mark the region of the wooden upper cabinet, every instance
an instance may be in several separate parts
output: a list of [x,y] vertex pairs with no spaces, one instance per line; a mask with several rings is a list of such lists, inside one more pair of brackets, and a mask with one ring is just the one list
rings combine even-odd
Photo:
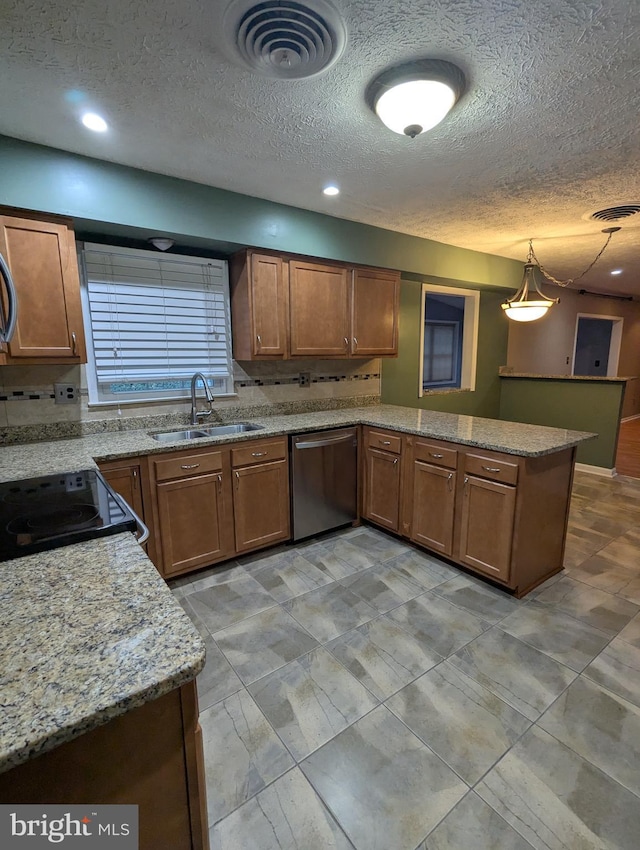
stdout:
[[17,292],[18,316],[16,330],[3,363],[80,363],[86,361],[79,281],[74,235],[69,223],[61,219],[23,215],[0,215],[0,249],[10,268]]
[[375,269],[357,268],[352,271],[352,296],[351,300],[352,318],[351,351],[352,356],[398,356],[398,325],[400,273]]
[[292,259],[289,263],[290,315],[290,352],[292,356],[307,357],[327,356],[336,357],[348,356],[350,350],[349,285],[346,267],[324,265]]
[[247,251],[231,259],[231,297],[233,332],[233,356],[238,360],[285,358],[288,354],[288,264],[279,256]]
[[237,360],[339,357],[397,356],[400,273],[394,271],[352,266],[342,263],[323,263],[317,260],[248,249],[232,257],[230,265],[233,356]]

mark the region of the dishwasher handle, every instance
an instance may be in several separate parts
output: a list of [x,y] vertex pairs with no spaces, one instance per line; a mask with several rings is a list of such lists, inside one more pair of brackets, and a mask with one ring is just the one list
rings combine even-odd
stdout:
[[293,444],[295,449],[311,449],[329,446],[349,441],[355,441],[356,438],[351,434],[347,434],[342,436],[320,440],[306,441]]

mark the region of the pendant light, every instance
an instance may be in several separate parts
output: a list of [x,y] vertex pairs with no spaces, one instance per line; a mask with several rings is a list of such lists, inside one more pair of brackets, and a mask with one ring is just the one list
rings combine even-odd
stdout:
[[418,135],[429,130],[441,122],[459,99],[465,88],[465,78],[463,72],[455,65],[444,60],[421,59],[392,68],[382,73],[369,84],[365,96],[368,104],[386,126],[396,133],[414,138]]
[[601,232],[608,234],[605,244],[590,265],[578,277],[565,280],[559,280],[552,276],[543,268],[535,254],[531,240],[529,240],[529,250],[521,285],[517,293],[511,298],[504,302],[501,306],[508,318],[520,322],[527,322],[534,321],[543,317],[551,306],[560,302],[559,298],[549,298],[541,292],[537,280],[537,270],[550,281],[563,288],[582,278],[595,264],[602,255],[607,247],[613,234],[621,229],[620,227],[609,227]]

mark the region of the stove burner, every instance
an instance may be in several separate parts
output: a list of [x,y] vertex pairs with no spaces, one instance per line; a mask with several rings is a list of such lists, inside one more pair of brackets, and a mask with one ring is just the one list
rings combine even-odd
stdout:
[[10,533],[18,535],[28,534],[33,535],[52,533],[64,533],[71,530],[75,530],[90,525],[98,516],[99,512],[94,505],[86,504],[77,504],[67,507],[49,509],[44,508],[35,513],[20,516],[15,518],[8,524],[7,529]]

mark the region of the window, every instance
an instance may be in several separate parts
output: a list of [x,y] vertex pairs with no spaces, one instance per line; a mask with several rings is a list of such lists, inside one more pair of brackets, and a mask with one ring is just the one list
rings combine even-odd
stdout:
[[89,353],[87,372],[90,403],[162,400],[189,396],[191,376],[197,371],[204,372],[213,393],[217,395],[231,394],[233,390],[227,262],[222,261],[86,243],[81,253],[84,282],[82,294]]
[[477,331],[480,293],[476,291],[424,284],[423,288],[421,340],[421,360],[419,393],[455,388],[474,390],[475,386]]

